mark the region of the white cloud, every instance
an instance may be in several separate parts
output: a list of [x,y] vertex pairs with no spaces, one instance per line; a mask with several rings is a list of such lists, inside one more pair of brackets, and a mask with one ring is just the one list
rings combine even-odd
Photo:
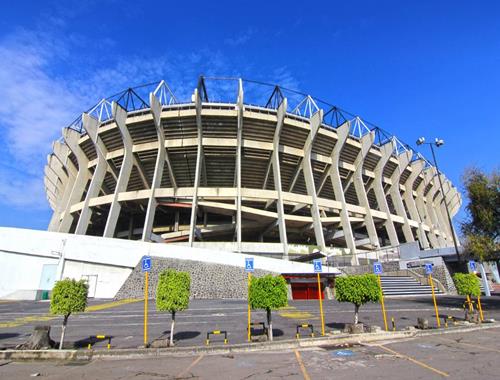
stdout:
[[[104,38],[110,53],[103,62],[101,55],[88,55],[90,40],[64,32],[65,22],[54,22],[53,26],[38,30],[18,30],[0,40],[0,137],[4,143],[0,148],[0,153],[3,157],[0,169],[0,203],[17,207],[48,208],[43,185],[43,167],[54,140],[60,138],[62,127],[66,126],[82,112],[90,107],[103,97],[140,84],[165,79],[179,99],[188,100],[196,85],[198,76],[245,76],[252,72],[260,74],[261,70],[252,70],[251,62],[235,62],[220,52],[208,49],[187,53],[172,53],[154,57],[138,55],[124,57],[117,54],[111,54],[114,44],[109,38]],[[281,82],[285,87],[296,88],[297,83],[285,66],[269,72],[274,73],[276,82]],[[234,101],[236,97],[236,85],[229,83],[218,84],[212,81],[209,94],[213,99],[234,88]],[[254,31],[250,31],[234,43],[250,37]]]

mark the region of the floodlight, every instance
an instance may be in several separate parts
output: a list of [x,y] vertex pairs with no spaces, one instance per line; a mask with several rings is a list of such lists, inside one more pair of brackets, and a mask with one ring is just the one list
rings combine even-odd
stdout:
[[417,145],[421,145],[425,143],[425,139],[424,137],[420,137],[416,142]]
[[435,141],[436,146],[439,147],[444,144],[444,140],[442,139],[440,139],[436,138]]

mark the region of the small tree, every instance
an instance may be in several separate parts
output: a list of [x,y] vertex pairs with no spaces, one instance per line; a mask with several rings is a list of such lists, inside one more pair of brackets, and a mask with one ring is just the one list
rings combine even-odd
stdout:
[[281,276],[266,275],[260,278],[252,277],[249,292],[249,301],[251,309],[262,309],[266,310],[267,314],[268,332],[270,342],[273,338],[271,311],[288,305],[287,285],[286,280]]
[[172,269],[168,269],[160,272],[156,294],[156,307],[158,311],[167,311],[171,312],[172,318],[170,334],[170,346],[174,346],[173,335],[174,337],[175,318],[176,312],[187,309],[189,304],[190,288],[190,274],[187,272],[179,272]]
[[379,302],[381,293],[376,276],[372,274],[365,274],[363,275],[356,275],[340,277],[336,278],[335,287],[335,293],[337,301],[342,302],[349,302],[353,303],[355,307],[354,324],[358,324],[358,315],[360,306],[368,302]]
[[71,313],[84,312],[87,305],[88,285],[84,280],[77,281],[73,279],[65,279],[60,281],[57,281],[52,291],[50,310],[51,314],[61,315],[64,317],[62,327],[61,339],[60,340],[59,349],[62,349],[65,333],[65,331],[68,319]]
[[458,294],[466,296],[469,311],[473,311],[473,306],[470,297],[472,296],[479,297],[481,292],[479,278],[475,274],[469,273],[470,274],[460,273],[454,273],[453,278]]

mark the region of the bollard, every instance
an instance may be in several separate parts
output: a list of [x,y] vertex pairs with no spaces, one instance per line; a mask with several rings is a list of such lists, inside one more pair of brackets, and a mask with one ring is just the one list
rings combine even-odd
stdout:
[[312,324],[299,324],[301,325],[297,325],[296,330],[296,338],[299,339],[300,337],[300,329],[310,329],[311,331],[311,337],[313,337],[315,336],[314,332],[314,328]]
[[[265,322],[252,322],[248,324],[250,329],[247,335],[251,338],[250,339],[255,336],[268,336],[268,329],[265,325]],[[252,328],[255,326],[261,326],[262,330],[262,333],[260,334],[255,334],[255,333]]]
[[[111,347],[111,336],[101,335],[97,335],[96,334],[95,339],[99,340],[103,340],[107,339],[108,340],[107,347],[108,351]],[[92,348],[92,344],[91,342],[93,337],[95,336],[90,336],[89,338],[89,342],[87,348],[90,350]]]
[[224,334],[224,344],[227,344],[228,342],[227,335],[227,331],[215,330],[207,332],[205,344],[208,345],[210,344],[210,335],[217,335]]
[[395,320],[394,317],[391,317],[392,329],[393,331],[397,331],[396,330]]

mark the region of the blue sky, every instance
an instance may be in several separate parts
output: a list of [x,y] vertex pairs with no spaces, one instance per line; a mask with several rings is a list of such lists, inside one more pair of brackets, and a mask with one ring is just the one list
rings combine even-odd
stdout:
[[[187,95],[195,88],[198,75],[236,76],[281,84],[329,101],[376,124],[412,145],[419,136],[444,138],[446,144],[437,151],[441,170],[461,189],[460,176],[466,167],[474,165],[488,171],[499,167],[500,41],[500,2],[420,1],[411,3],[398,1],[331,1],[294,4],[289,1],[245,1],[135,2],[102,1],[17,1],[3,7],[0,17],[0,139],[0,226],[46,229],[51,213],[43,189],[43,168],[53,140],[60,137],[62,128],[103,97],[142,83],[165,79],[177,94]],[[420,151],[430,158],[426,147]],[[457,219],[464,218],[462,210]]]

